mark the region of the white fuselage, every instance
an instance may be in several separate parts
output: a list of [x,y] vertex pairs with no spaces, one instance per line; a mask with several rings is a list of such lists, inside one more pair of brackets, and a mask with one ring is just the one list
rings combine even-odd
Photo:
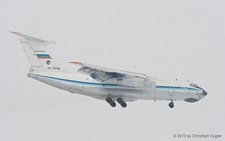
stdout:
[[195,102],[199,100],[204,97],[203,90],[195,87],[190,86],[190,83],[186,81],[167,81],[155,78],[149,78],[156,83],[155,88],[147,89],[149,88],[135,88],[119,85],[115,83],[101,83],[95,80],[91,77],[86,75],[61,72],[42,71],[44,72],[36,72],[38,73],[32,72],[28,73],[28,76],[35,79],[52,86],[68,91],[72,93],[76,93],[84,95],[103,100],[106,100],[107,97],[111,97],[115,101],[118,97],[122,98],[125,102],[134,101],[139,99],[146,100],[163,100],[176,101],[180,100],[190,102]]

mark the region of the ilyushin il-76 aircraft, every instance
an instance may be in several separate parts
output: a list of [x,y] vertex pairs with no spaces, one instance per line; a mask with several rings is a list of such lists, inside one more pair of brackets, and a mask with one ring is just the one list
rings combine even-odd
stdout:
[[130,102],[138,100],[164,100],[169,101],[169,107],[172,108],[174,107],[174,101],[183,101],[191,103],[196,102],[200,100],[207,95],[207,92],[196,84],[185,81],[176,80],[172,81],[165,80],[145,75],[145,74],[119,70],[96,66],[80,62],[68,62],[80,66],[76,73],[72,73],[63,68],[60,64],[58,64],[54,58],[48,50],[47,45],[55,44],[54,42],[40,39],[16,32],[11,32],[22,37],[22,39],[19,39],[31,65],[30,70],[27,76],[32,78],[54,87],[68,91],[74,93],[92,97],[98,99],[106,101],[110,105],[115,108],[116,102],[124,108],[128,106],[126,102]]

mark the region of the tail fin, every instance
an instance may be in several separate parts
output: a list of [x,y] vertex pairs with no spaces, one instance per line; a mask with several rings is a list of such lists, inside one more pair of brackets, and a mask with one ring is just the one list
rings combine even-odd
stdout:
[[41,70],[50,71],[63,71],[63,69],[55,60],[50,54],[47,48],[47,45],[54,44],[56,42],[48,41],[36,38],[26,35],[16,32],[10,32],[13,33],[24,38],[25,39],[19,39],[27,56],[29,60],[31,65],[31,69],[37,71]]

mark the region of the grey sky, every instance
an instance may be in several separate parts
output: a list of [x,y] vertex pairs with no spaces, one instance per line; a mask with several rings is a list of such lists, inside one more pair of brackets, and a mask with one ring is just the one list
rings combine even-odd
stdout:
[[[223,135],[219,140],[224,140],[225,135],[224,104],[225,95],[223,90],[225,77],[225,69],[224,65],[225,55],[224,43],[225,35],[225,2],[221,0],[216,1],[202,0],[182,0],[126,1],[53,1],[40,0],[31,2],[27,0],[15,1],[0,1],[0,32],[1,61],[0,74],[1,81],[0,94],[0,141],[47,140],[63,141],[78,140],[173,140],[173,134],[219,134]],[[139,101],[128,103],[128,107],[124,109],[119,106],[111,108],[106,102],[75,94],[75,95],[49,86],[29,78],[26,76],[30,65],[16,36],[7,31],[16,31],[39,38],[54,41],[58,44],[48,47],[57,61],[72,71],[76,68],[66,62],[76,61],[123,70],[146,73],[151,76],[167,79],[188,79],[204,88],[209,93],[206,97],[197,103],[191,104],[184,102],[175,102],[175,109],[169,109],[167,101]],[[209,138],[205,140],[213,140]]]

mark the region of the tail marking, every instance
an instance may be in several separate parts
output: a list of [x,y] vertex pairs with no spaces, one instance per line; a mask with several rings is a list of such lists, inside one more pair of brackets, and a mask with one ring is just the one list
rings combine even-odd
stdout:
[[40,59],[52,59],[49,54],[36,54],[39,60]]

